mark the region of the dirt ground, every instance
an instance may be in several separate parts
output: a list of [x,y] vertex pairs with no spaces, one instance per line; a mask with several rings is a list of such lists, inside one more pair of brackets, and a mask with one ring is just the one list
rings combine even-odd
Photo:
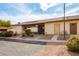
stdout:
[[47,44],[46,49],[41,50],[37,53],[34,55],[37,55],[40,56],[38,55],[43,56],[79,56],[79,53],[76,53],[68,51],[66,46],[64,45],[48,45]]

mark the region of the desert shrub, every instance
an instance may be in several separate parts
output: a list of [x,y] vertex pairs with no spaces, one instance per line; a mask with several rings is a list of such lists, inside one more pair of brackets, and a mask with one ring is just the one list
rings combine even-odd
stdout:
[[2,34],[0,31],[0,36],[1,38]]
[[66,42],[66,47],[67,45],[68,50],[73,51],[79,51],[79,38],[77,37],[71,37],[73,38],[69,38]]
[[5,37],[6,35],[6,31],[2,31],[4,32],[0,32],[0,37]]
[[13,35],[13,31],[8,31],[5,33],[6,37],[11,37]]
[[13,31],[2,31],[4,32],[0,32],[0,37],[11,37],[13,35]]
[[0,33],[0,37],[3,37],[3,33],[1,31]]
[[25,34],[28,36],[30,36],[32,32],[31,31],[30,29],[25,29]]

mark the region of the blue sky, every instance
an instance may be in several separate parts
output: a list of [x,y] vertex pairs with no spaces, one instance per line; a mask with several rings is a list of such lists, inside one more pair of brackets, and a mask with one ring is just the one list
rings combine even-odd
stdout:
[[[3,19],[7,20],[11,20],[11,21],[13,24],[19,22],[32,21],[36,20],[40,20],[52,18],[61,17],[63,16],[63,3],[0,3],[0,18]],[[66,16],[68,16],[79,15],[79,3],[66,3]]]

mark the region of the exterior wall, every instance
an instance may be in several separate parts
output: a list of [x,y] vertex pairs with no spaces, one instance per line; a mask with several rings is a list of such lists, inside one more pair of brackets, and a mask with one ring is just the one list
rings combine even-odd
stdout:
[[79,21],[76,23],[78,23],[77,26],[77,34],[79,34]]
[[32,32],[38,32],[38,28],[36,27],[31,27],[26,29],[31,29]]
[[[54,30],[54,24],[60,24],[60,32],[61,34],[64,30],[64,22],[53,22],[49,23],[45,23],[45,34],[54,34],[55,33]],[[75,21],[77,20],[73,21],[66,21],[65,24],[65,29],[68,34],[70,34],[70,23],[77,23],[77,34],[79,34],[79,21]],[[9,32],[10,30],[14,32],[14,33],[17,32],[18,34],[22,34],[23,30],[22,31],[22,26],[12,26],[12,29],[8,29]],[[27,29],[31,29],[32,32],[38,32],[38,28],[36,27],[31,27]],[[73,30],[73,29],[72,28],[72,30]]]
[[[54,22],[50,23],[45,23],[45,34],[54,34],[54,24],[60,24],[60,33],[63,33],[64,29],[64,22]],[[65,24],[65,29],[66,33],[70,34],[70,23],[77,23],[77,34],[79,34],[79,21],[66,21]],[[73,30],[73,29],[72,28],[72,30]]]
[[45,34],[55,34],[54,30],[55,32],[54,25],[55,24],[60,24],[60,32],[62,32],[64,28],[63,24],[65,23],[62,22],[56,22],[52,23],[45,23]]
[[45,34],[54,34],[54,23],[45,23]]
[[22,26],[12,26],[12,29],[8,29],[8,31],[13,31],[15,34],[17,31],[17,34],[22,34],[23,30],[22,31]]
[[[69,24],[69,30],[70,28],[70,23],[77,23],[77,34],[79,34],[79,21],[72,21],[68,22]],[[70,30],[69,33],[70,35]],[[73,29],[72,28],[72,30],[73,30]]]

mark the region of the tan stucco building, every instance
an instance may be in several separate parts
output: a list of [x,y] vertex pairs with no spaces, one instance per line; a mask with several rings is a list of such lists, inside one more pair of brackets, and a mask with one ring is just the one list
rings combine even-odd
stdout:
[[17,31],[18,34],[22,34],[23,30],[21,25],[11,25],[13,26],[9,29],[7,30],[9,31],[13,31],[15,34]]
[[[12,29],[10,29],[14,32],[18,32],[16,33],[21,34],[23,31],[23,29],[31,29],[32,32],[37,32],[39,34],[63,34],[64,30],[64,18],[62,17],[58,18],[57,18],[42,20],[34,21],[28,22],[24,22],[20,24],[13,25]],[[68,16],[67,18],[66,16],[65,25],[65,32],[68,34],[72,34],[76,35],[79,34],[79,16]]]

